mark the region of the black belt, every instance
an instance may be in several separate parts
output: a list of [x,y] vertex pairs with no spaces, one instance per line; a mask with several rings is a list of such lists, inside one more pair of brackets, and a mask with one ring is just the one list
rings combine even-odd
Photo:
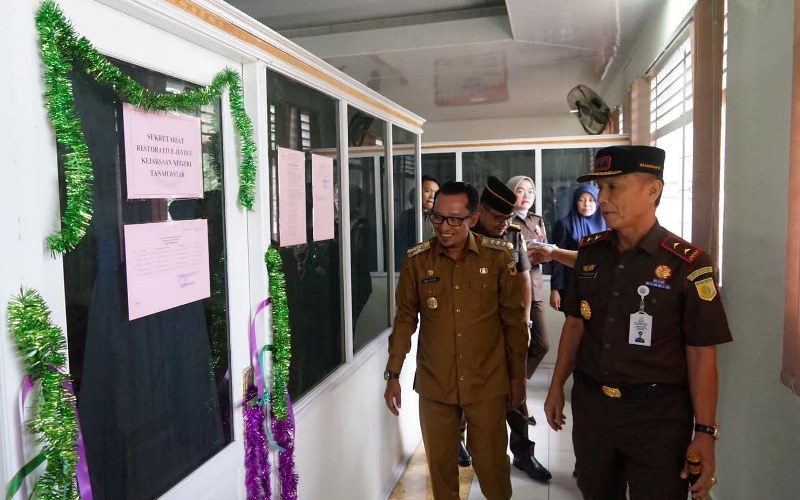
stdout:
[[687,387],[682,385],[662,384],[640,384],[627,386],[617,387],[605,385],[596,380],[581,370],[577,369],[573,373],[576,381],[590,388],[598,391],[610,398],[619,399],[639,400],[653,398],[684,391],[687,391]]

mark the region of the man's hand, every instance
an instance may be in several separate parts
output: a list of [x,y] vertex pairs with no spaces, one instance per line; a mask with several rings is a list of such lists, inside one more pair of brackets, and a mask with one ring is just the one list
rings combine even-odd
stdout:
[[566,422],[566,419],[563,413],[565,402],[563,387],[556,387],[551,385],[544,404],[544,411],[549,425],[553,430],[558,431],[562,429]]
[[510,390],[508,400],[509,410],[513,410],[519,407],[525,400],[525,395],[526,391],[524,378],[519,379],[510,379]]
[[395,416],[399,416],[399,410],[401,406],[401,387],[398,379],[388,379],[384,396],[386,404],[389,409]]
[[[694,438],[687,449],[687,453],[692,452],[698,454],[701,458],[702,467],[700,476],[694,484],[689,486],[689,491],[694,499],[708,498],[710,490],[716,482],[714,478],[715,468],[715,443],[713,437],[704,433],[696,433]],[[685,463],[680,477],[685,480],[689,474]]]
[[561,310],[561,299],[560,294],[558,290],[552,290],[550,296],[550,305],[554,310],[559,311]]
[[534,243],[530,243],[527,247],[529,260],[532,265],[537,265],[541,263],[553,261],[553,253],[554,247],[547,245],[538,245]]

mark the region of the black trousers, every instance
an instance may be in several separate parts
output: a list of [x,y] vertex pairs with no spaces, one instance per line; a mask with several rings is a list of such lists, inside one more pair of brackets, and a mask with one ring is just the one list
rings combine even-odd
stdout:
[[679,478],[692,433],[693,410],[688,390],[637,400],[609,398],[596,389],[576,380],[572,390],[573,438],[579,487],[585,500],[625,500],[628,487],[631,500],[687,500],[688,481]]

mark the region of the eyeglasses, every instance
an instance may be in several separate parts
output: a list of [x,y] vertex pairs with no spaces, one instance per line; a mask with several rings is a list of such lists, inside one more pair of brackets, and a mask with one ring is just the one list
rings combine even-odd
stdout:
[[446,220],[448,225],[452,227],[458,227],[462,225],[464,221],[470,218],[474,214],[471,214],[465,217],[460,217],[454,216],[446,217],[432,212],[429,216],[430,221],[434,224],[442,224]]
[[495,223],[498,224],[510,223],[514,219],[515,215],[514,214],[508,215],[498,215],[492,210],[484,206],[483,209],[487,210],[488,214],[492,216]]

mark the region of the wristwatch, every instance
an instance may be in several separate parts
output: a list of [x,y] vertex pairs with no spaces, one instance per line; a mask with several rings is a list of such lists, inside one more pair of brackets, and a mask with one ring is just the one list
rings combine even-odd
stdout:
[[719,439],[720,434],[720,430],[719,426],[715,425],[709,426],[701,424],[695,424],[694,429],[696,432],[700,432],[708,434],[712,436],[715,440]]
[[384,380],[399,379],[400,375],[399,373],[393,372],[386,370],[384,373]]
[[532,329],[533,327],[533,321],[531,320],[526,321],[526,322],[528,329]]

